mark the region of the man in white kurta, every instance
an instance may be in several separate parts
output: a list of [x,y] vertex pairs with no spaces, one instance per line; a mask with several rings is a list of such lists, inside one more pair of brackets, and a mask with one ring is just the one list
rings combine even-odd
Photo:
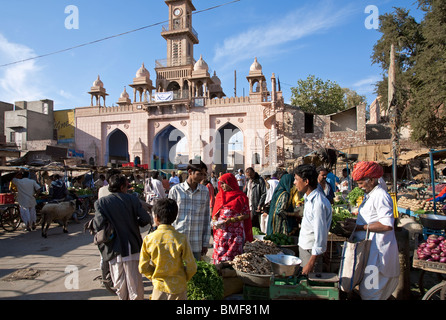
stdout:
[[382,174],[382,167],[378,164],[374,162],[360,162],[355,167],[353,174],[353,178],[365,192],[364,200],[360,206],[356,225],[350,226],[350,228],[356,228],[355,239],[360,240],[365,239],[367,227],[369,231],[369,237],[372,241],[364,278],[359,287],[359,291],[360,295],[363,300],[385,300],[389,298],[398,285],[400,271],[398,246],[396,241],[394,229],[393,203],[391,197],[378,183],[378,179]]
[[34,194],[40,190],[40,186],[35,180],[29,179],[29,172],[25,171],[26,172],[19,172],[16,176],[12,181],[17,188],[18,192],[17,200],[19,204],[22,221],[24,222],[27,231],[35,230],[36,226],[36,200]]

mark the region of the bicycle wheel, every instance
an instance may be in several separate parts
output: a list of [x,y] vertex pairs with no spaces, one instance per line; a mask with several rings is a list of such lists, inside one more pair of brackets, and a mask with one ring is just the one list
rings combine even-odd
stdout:
[[444,287],[446,286],[446,282],[441,282],[433,287],[423,296],[422,300],[444,300],[445,298],[445,292]]
[[16,207],[9,207],[3,212],[2,217],[2,221],[1,222],[3,229],[9,232],[15,231],[19,226],[21,222],[20,212],[18,208]]
[[78,208],[77,213],[77,219],[80,220],[84,219],[87,216],[89,212],[89,203],[88,199],[84,199],[82,202],[81,206]]

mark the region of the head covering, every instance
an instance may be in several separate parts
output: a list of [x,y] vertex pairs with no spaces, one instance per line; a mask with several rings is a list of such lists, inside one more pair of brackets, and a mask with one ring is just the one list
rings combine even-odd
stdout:
[[[212,214],[213,218],[220,210],[224,206],[233,210],[238,213],[242,213],[247,206],[249,212],[249,202],[248,198],[245,193],[240,190],[237,181],[236,177],[231,173],[226,173],[219,178],[219,184],[218,188],[219,190],[216,196],[215,201],[214,208]],[[252,226],[251,219],[247,219],[242,222],[244,222],[245,236],[247,241],[253,241]],[[232,190],[226,191],[223,190],[220,181],[230,186]]]
[[384,172],[382,166],[375,162],[371,161],[363,161],[356,164],[355,163],[354,169],[352,173],[352,177],[354,181],[362,180],[366,178],[374,178],[378,179],[378,178],[382,177]]
[[[273,221],[272,217],[274,216],[276,209],[276,205],[277,201],[282,193],[287,192],[291,196],[291,191],[293,187],[294,177],[290,174],[284,174],[281,178],[277,186],[274,191],[270,205],[269,214],[267,234],[273,233]],[[287,211],[290,211],[293,205],[290,196],[287,206],[288,206]]]

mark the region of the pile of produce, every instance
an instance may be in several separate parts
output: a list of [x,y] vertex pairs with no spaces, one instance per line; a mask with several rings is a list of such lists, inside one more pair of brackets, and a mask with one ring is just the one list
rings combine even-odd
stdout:
[[364,196],[364,191],[358,187],[355,187],[347,196],[349,202],[352,206],[356,206],[357,199]]
[[429,235],[427,241],[422,243],[418,246],[417,251],[418,259],[423,260],[437,262],[446,263],[446,241],[445,237],[441,236],[433,235]]
[[427,211],[433,211],[433,202],[431,201],[422,200],[410,199],[406,197],[400,197],[402,198],[398,199],[397,204],[399,208],[405,209],[413,211],[418,211],[422,210]]
[[341,192],[336,192],[335,195],[334,201],[334,205],[341,205],[348,204],[348,203],[343,197]]
[[224,294],[224,290],[223,279],[218,273],[216,268],[213,264],[202,261],[197,261],[197,272],[187,284],[187,300],[219,300],[223,299]]
[[269,240],[273,242],[275,244],[279,246],[284,245],[294,245],[294,239],[291,237],[284,234],[279,233],[275,233],[270,235],[265,236],[264,240]]
[[263,256],[266,254],[277,254],[281,252],[280,248],[277,247],[272,241],[268,240],[263,241],[259,240],[255,240],[252,242],[247,242],[244,247],[244,253],[235,257],[230,263],[234,269],[243,272],[251,274],[260,275],[269,275],[272,271],[270,262]]
[[354,218],[355,216],[349,210],[342,207],[338,207],[334,206],[333,208],[332,215],[332,227],[333,227],[340,222],[341,222],[347,219],[348,218]]
[[282,249],[278,248],[276,244],[269,240],[264,240],[264,241],[255,239],[253,242],[246,242],[243,249],[245,254],[246,253],[252,253],[259,256],[263,257],[266,254],[277,254],[282,251],[280,250]]
[[272,270],[270,262],[266,259],[254,253],[244,253],[237,256],[232,260],[231,264],[233,268],[239,271],[251,274],[260,275],[267,275],[271,274]]
[[257,227],[253,227],[252,229],[253,235],[265,235],[265,233],[261,232],[261,230]]

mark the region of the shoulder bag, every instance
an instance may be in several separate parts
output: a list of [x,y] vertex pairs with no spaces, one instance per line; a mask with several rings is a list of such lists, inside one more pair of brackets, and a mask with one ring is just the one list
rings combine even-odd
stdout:
[[364,240],[357,242],[353,242],[353,236],[356,229],[353,231],[349,239],[344,242],[339,271],[339,285],[341,290],[348,293],[352,291],[363,279],[366,265],[368,260],[371,245],[371,241],[369,238],[369,231],[367,226],[366,236]]

